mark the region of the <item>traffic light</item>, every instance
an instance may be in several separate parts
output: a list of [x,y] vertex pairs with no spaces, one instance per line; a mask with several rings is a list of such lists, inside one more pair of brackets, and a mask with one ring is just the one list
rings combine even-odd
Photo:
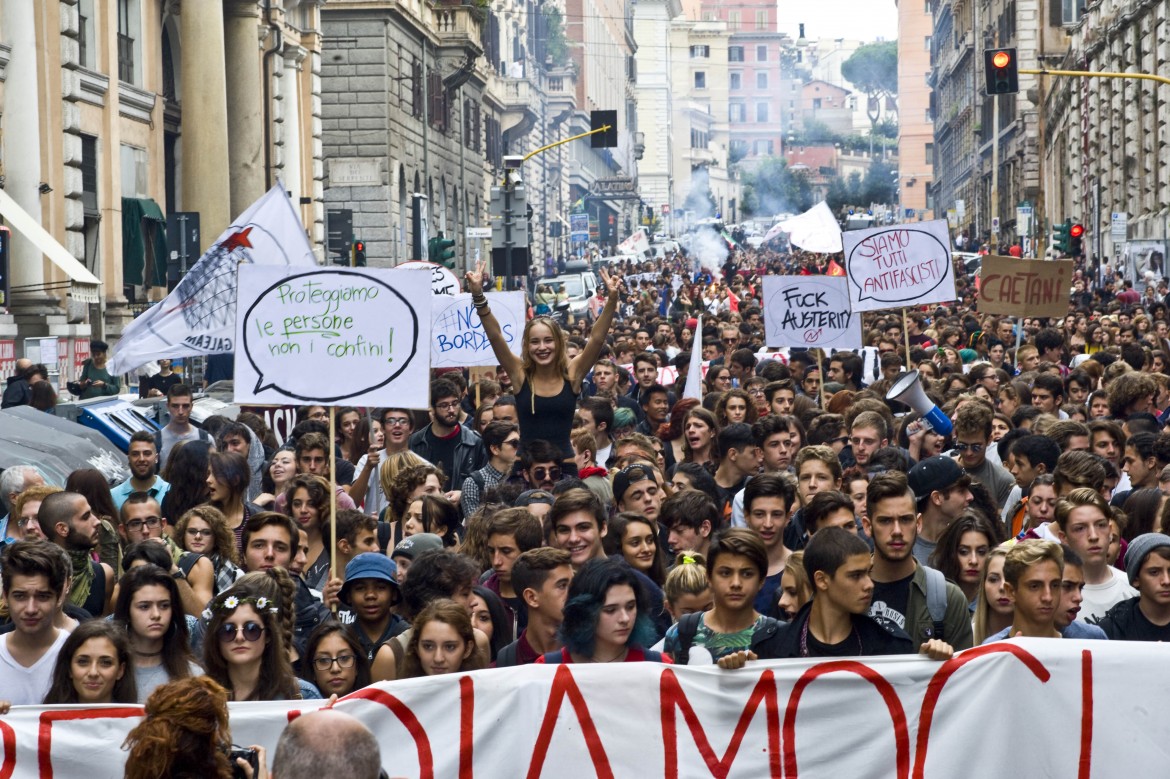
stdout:
[[353,267],[366,267],[367,263],[366,258],[366,250],[364,241],[359,240],[355,240],[353,247]]
[[1013,94],[1019,92],[1018,77],[1018,64],[1016,48],[985,49],[986,90],[988,95]]
[[1064,223],[1054,225],[1053,232],[1053,248],[1058,251],[1066,255],[1071,255],[1072,251],[1072,238],[1071,233],[1073,225],[1072,220],[1066,219]]
[[1070,249],[1069,254],[1073,257],[1079,257],[1083,256],[1083,238],[1085,230],[1084,226],[1079,223],[1072,223],[1069,230],[1070,244]]
[[590,116],[590,129],[596,133],[590,136],[591,148],[616,148],[618,144],[617,119],[617,110],[593,110]]
[[428,250],[429,260],[433,263],[443,265],[453,270],[455,269],[455,239],[443,239],[443,233],[440,231],[437,236],[429,240]]

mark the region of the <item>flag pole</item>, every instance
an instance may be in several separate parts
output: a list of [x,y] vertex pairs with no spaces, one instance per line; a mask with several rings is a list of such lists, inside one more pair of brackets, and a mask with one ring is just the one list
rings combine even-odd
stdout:
[[827,406],[825,398],[825,389],[824,391],[825,378],[822,365],[823,359],[823,349],[819,347],[816,349],[817,357],[817,366],[819,381],[819,399],[822,410],[827,410]]
[[[329,451],[330,473],[330,546],[329,550],[330,564],[330,578],[338,578],[337,563],[337,498],[335,486],[336,482],[336,408],[329,407],[329,436],[330,446]],[[338,609],[336,601],[332,606],[332,610],[335,614]]]
[[902,307],[902,321],[906,355],[906,365],[908,371],[911,365],[910,346],[907,319],[907,307]]

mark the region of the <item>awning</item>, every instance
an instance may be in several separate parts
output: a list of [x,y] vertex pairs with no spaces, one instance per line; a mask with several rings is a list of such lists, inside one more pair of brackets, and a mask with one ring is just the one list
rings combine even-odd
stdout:
[[[71,282],[70,293],[76,301],[88,303],[98,303],[101,281],[70,253],[49,233],[4,191],[0,189],[0,214],[11,228],[29,240],[55,265],[68,276]],[[22,291],[18,288],[13,288],[14,293]]]
[[[167,270],[166,218],[156,202],[147,198],[122,198],[122,228],[123,284],[141,285],[147,282],[153,282],[152,286],[165,286]],[[147,272],[147,260],[153,258],[153,272]]]

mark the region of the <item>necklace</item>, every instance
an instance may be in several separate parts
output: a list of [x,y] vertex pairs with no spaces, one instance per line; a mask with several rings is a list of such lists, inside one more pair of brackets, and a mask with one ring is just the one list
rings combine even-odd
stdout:
[[[802,628],[800,639],[800,657],[809,657],[808,639],[809,635],[809,622],[811,621],[806,619]],[[855,635],[857,639],[857,651],[856,656],[862,656],[863,652],[862,642],[860,636],[855,626],[851,628],[851,635]]]
[[611,658],[607,660],[598,660],[594,655],[589,657],[590,662],[599,663],[610,663],[616,661],[627,653],[628,648],[623,648],[618,654]]

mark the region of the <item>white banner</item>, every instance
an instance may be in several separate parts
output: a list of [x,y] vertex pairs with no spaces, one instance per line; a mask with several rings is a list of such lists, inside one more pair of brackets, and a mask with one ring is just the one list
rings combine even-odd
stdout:
[[361,268],[326,268],[293,275],[288,268],[265,266],[239,266],[239,309],[236,336],[242,348],[235,353],[234,399],[238,403],[276,405],[313,402],[425,408],[429,402],[430,278],[426,271]]
[[861,316],[850,312],[848,279],[838,276],[764,276],[763,281],[763,292],[766,345],[770,347],[814,347],[848,349],[860,349],[862,345]]
[[[587,777],[739,778],[823,776],[875,779],[958,776],[1079,778],[1162,774],[1170,728],[1163,704],[1170,692],[1170,678],[1164,673],[1170,646],[1154,643],[1035,639],[1004,642],[968,650],[944,664],[912,656],[756,663],[738,671],[643,663],[571,666],[532,666],[378,684],[340,700],[336,707],[366,722],[379,741],[384,765],[391,776],[455,779],[510,776]],[[15,707],[0,722],[4,753],[0,776],[45,779],[54,777],[121,778],[126,757],[120,746],[140,715],[141,707]],[[323,701],[231,704],[232,742],[266,746],[270,758],[284,724]]]
[[[431,368],[496,366],[498,362],[472,302],[470,293],[451,296],[433,295],[432,302]],[[486,293],[492,314],[498,322],[505,339],[512,351],[519,353],[526,320],[526,306],[525,293],[521,291]]]
[[851,309],[854,313],[953,301],[956,295],[953,264],[950,249],[951,241],[945,219],[926,222],[844,232],[844,247],[847,275],[850,281]]
[[156,359],[235,352],[237,266],[248,264],[279,266],[287,273],[290,266],[316,266],[316,261],[302,225],[282,184],[278,183],[237,218],[215,241],[169,295],[130,323],[113,349],[109,371],[116,376]]

